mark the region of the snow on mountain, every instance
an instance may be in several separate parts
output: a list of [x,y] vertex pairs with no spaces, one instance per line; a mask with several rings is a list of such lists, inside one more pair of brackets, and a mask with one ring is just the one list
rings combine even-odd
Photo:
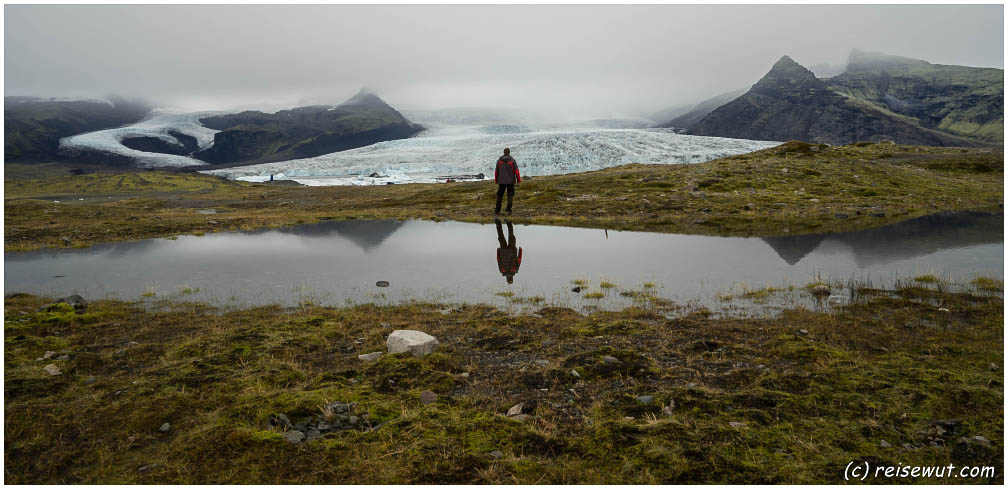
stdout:
[[97,151],[135,158],[139,167],[179,167],[197,165],[206,165],[203,161],[186,156],[138,151],[124,146],[120,141],[134,137],[154,137],[171,144],[182,146],[176,138],[168,133],[172,131],[195,137],[200,150],[212,146],[217,131],[200,125],[199,119],[217,114],[218,112],[183,113],[171,111],[158,110],[149,118],[132,125],[71,136],[61,139],[60,148],[71,151],[78,150]]
[[483,173],[492,179],[493,163],[505,147],[510,147],[523,175],[544,175],[587,171],[631,163],[655,163],[659,164],[696,163],[770,147],[780,143],[774,142],[680,135],[669,129],[609,129],[596,126],[615,124],[611,122],[567,125],[565,129],[556,124],[534,126],[527,124],[457,125],[425,122],[428,129],[412,138],[383,142],[365,147],[303,159],[208,171],[206,173],[247,181],[262,181],[280,175],[307,185],[362,185],[442,181],[444,176]]

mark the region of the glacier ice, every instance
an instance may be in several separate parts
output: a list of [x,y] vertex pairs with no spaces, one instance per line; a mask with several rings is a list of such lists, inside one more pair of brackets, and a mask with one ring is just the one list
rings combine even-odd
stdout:
[[70,136],[61,140],[61,149],[72,150],[90,150],[126,156],[134,158],[140,167],[178,167],[198,165],[206,165],[203,161],[190,157],[167,154],[138,151],[125,146],[120,142],[124,139],[134,137],[155,137],[171,144],[180,144],[168,131],[173,131],[195,137],[200,150],[208,148],[213,145],[214,135],[218,131],[202,126],[198,120],[220,112],[206,112],[190,113],[165,110],[157,110],[149,118],[131,125]]
[[[462,125],[422,122],[428,129],[410,138],[377,143],[369,146],[309,158],[207,171],[206,173],[244,181],[261,182],[280,175],[306,185],[368,185],[392,183],[429,183],[439,181],[438,176],[483,173],[492,178],[493,163],[505,147],[510,147],[523,175],[531,176],[589,171],[630,163],[674,164],[679,163],[697,163],[775,146],[777,142],[681,135],[671,129],[643,128],[628,129],[599,127],[620,124],[607,121],[601,124],[594,121],[588,124],[573,124],[563,127],[556,124],[514,124]],[[373,172],[387,177],[369,177]]]

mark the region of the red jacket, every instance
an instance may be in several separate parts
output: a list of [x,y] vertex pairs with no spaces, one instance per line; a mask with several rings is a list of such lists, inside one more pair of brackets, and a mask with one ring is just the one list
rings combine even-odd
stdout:
[[520,172],[514,159],[508,155],[504,155],[498,159],[495,170],[495,183],[500,185],[515,184],[519,184],[521,180]]

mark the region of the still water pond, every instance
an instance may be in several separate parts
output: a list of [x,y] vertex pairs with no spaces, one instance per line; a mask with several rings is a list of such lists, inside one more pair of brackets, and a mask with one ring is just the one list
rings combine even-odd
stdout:
[[[509,302],[508,292],[518,297],[541,297],[548,302],[584,305],[592,300],[584,297],[587,291],[605,292],[598,304],[619,307],[620,291],[639,290],[650,281],[661,296],[684,301],[744,288],[805,284],[820,276],[825,279],[866,278],[878,283],[928,274],[965,281],[980,275],[1003,279],[1003,215],[961,213],[926,217],[861,232],[767,238],[729,238],[525,225],[414,221],[363,221],[329,222],[277,230],[225,233],[102,245],[83,250],[5,253],[5,291],[61,296],[77,293],[89,300],[101,297],[131,299],[167,297],[240,305],[274,303],[293,304],[306,300],[327,304],[351,302],[393,302],[412,299],[451,302]],[[588,280],[589,286],[580,295],[571,291],[572,280]],[[603,280],[617,285],[610,289],[599,289]],[[376,287],[377,281],[388,281],[390,287]]]

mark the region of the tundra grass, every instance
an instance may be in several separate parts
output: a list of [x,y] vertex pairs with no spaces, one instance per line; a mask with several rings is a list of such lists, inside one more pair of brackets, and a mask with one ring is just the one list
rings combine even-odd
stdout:
[[[1003,483],[1003,298],[987,280],[968,288],[925,286],[909,281],[888,291],[861,284],[855,304],[826,312],[794,307],[769,318],[723,319],[699,312],[668,319],[660,305],[583,315],[564,307],[546,306],[533,313],[510,315],[489,306],[428,304],[268,307],[222,311],[204,305],[166,301],[154,308],[124,302],[95,300],[82,313],[63,306],[40,310],[49,299],[24,294],[5,297],[5,482],[39,484],[212,484],[627,483],[842,483],[847,464],[994,466],[996,472],[975,479],[872,478],[870,482]],[[282,413],[294,422],[317,415],[329,401],[356,402],[366,427],[329,433],[311,442],[292,443],[268,421]],[[359,361],[358,354],[384,350],[385,337],[394,329],[420,329],[440,339],[439,352],[421,358],[389,353],[374,362]],[[523,402],[526,419],[505,416],[509,408]],[[431,404],[420,402],[420,393],[429,389],[439,397]],[[51,376],[43,368],[51,363],[62,372]]]
[[[628,165],[584,173],[527,178],[517,189],[514,220],[523,223],[730,236],[764,236],[861,230],[938,212],[965,210],[1000,210],[1003,204],[1003,149],[935,148],[876,143],[830,146],[791,142],[774,148],[693,165]],[[393,185],[366,187],[306,187],[235,182],[199,174],[133,171],[128,173],[100,173],[33,180],[5,179],[5,251],[82,246],[94,243],[211,232],[288,226],[332,219],[424,219],[481,222],[491,220],[496,186],[487,182]]]

